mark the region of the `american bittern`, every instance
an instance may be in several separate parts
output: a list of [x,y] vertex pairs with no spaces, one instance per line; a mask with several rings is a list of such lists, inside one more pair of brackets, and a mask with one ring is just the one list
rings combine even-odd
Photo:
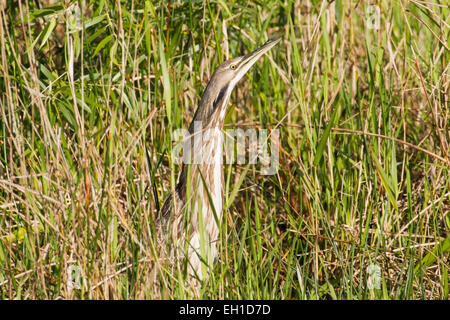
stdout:
[[[166,240],[170,236],[175,247],[170,256],[185,257],[189,265],[189,274],[200,279],[205,278],[207,270],[217,255],[217,243],[219,232],[219,225],[222,218],[224,185],[222,161],[223,153],[223,137],[222,132],[225,115],[231,93],[236,84],[259,58],[278,43],[280,39],[268,42],[252,53],[225,61],[215,71],[205,90],[188,130],[195,143],[188,142],[193,148],[190,159],[197,157],[197,161],[191,161],[191,164],[184,162],[175,190],[175,194],[170,195],[165,202],[159,215],[156,219],[156,225],[158,229],[158,236],[160,240]],[[200,143],[196,143],[196,134],[201,136]]]

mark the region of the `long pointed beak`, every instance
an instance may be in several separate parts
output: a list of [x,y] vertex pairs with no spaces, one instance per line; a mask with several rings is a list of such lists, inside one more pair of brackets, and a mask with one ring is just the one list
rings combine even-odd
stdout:
[[238,69],[245,69],[244,73],[247,72],[250,67],[263,55],[267,52],[278,43],[281,39],[282,38],[279,38],[275,40],[271,40],[267,42],[262,46],[256,50],[242,57],[242,59],[239,65]]

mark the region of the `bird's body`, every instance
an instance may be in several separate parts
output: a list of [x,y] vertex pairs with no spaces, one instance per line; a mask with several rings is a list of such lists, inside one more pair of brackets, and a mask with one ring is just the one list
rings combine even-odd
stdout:
[[220,222],[222,218],[224,190],[223,161],[223,136],[222,132],[226,110],[231,93],[237,83],[256,61],[279,41],[270,41],[255,51],[247,55],[225,61],[215,71],[205,90],[188,130],[190,135],[189,142],[191,149],[188,157],[183,156],[190,163],[184,163],[174,193],[167,198],[156,221],[160,240],[164,243],[169,237],[173,248],[170,254],[174,259],[186,258],[189,266],[189,275],[202,279],[207,275],[208,270],[217,255],[217,246]]
[[218,159],[222,159],[222,135],[218,132],[210,132],[208,143],[202,146],[205,156],[210,159],[198,164],[184,165],[174,194],[167,199],[162,207],[160,219],[157,223],[161,229],[160,236],[165,237],[170,236],[173,247],[179,248],[178,252],[172,252],[171,256],[179,258],[187,255],[187,260],[190,266],[190,274],[202,279],[205,273],[201,271],[202,259],[205,266],[210,266],[217,255],[217,241],[219,233],[219,226],[215,218],[220,221],[222,217],[223,198],[224,194],[223,171],[222,162]]

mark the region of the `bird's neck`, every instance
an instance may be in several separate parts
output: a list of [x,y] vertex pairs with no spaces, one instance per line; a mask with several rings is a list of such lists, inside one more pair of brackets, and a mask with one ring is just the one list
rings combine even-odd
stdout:
[[[218,113],[215,121],[211,122],[206,126],[202,124],[206,121],[201,122],[195,119],[189,128],[190,134],[191,145],[190,163],[184,163],[177,187],[180,198],[187,200],[190,198],[195,202],[191,202],[191,208],[197,208],[193,211],[198,211],[198,207],[201,205],[203,213],[213,210],[212,205],[219,219],[222,215],[223,199],[223,186],[224,182],[223,171],[223,145],[224,141],[223,130],[223,121]],[[191,190],[187,191],[188,186]]]

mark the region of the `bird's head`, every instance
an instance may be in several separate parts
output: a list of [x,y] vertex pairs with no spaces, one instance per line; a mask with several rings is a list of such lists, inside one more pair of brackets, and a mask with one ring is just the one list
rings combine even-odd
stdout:
[[230,59],[224,62],[218,67],[217,67],[206,88],[199,106],[193,120],[208,122],[202,126],[210,124],[216,120],[223,121],[224,116],[228,101],[232,91],[235,86],[239,81],[255,63],[263,55],[276,45],[281,40],[279,39],[269,41],[256,50],[246,55],[239,57]]
[[234,87],[239,81],[248,71],[259,59],[263,55],[267,52],[279,42],[281,38],[269,41],[262,46],[256,50],[248,54],[243,56],[230,59],[221,64],[216,70],[211,80],[217,81],[221,86],[229,86]]

